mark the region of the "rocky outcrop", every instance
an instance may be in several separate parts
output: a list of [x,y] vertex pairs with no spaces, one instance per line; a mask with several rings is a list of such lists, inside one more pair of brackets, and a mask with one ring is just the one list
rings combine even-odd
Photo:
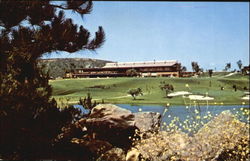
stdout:
[[[224,111],[219,115],[205,125],[194,135],[193,140],[193,144],[197,146],[194,150],[195,151],[189,151],[195,154],[198,154],[194,157],[203,158],[205,157],[215,161],[221,153],[226,149],[228,150],[232,149],[237,145],[243,140],[248,140],[249,142],[249,127],[247,124],[240,121],[236,119],[234,115],[229,111]],[[203,150],[198,150],[198,149],[202,149]],[[199,153],[197,152],[200,151]]]
[[160,126],[161,115],[160,113],[152,112],[137,112],[139,113],[134,113],[135,119],[134,117],[135,122],[135,126],[141,131],[139,132],[145,132],[152,131],[150,132],[157,131],[158,131]]
[[[56,145],[59,149],[65,149],[68,153],[62,154],[65,156],[73,156],[77,159],[81,159],[90,160],[99,158],[99,160],[120,160],[126,160],[125,157],[126,157],[125,152],[130,148],[135,140],[139,140],[140,135],[136,134],[150,131],[151,133],[158,130],[160,123],[160,119],[161,117],[159,113],[149,112],[132,113],[131,111],[127,110],[111,104],[99,104],[93,108],[88,116],[83,118],[77,122],[68,126],[63,128],[61,134],[57,136]],[[128,156],[129,156],[130,160],[134,157],[134,153],[130,152]],[[72,153],[71,154],[70,149],[74,149]]]
[[111,104],[99,104],[91,110],[91,112],[88,118],[80,120],[79,122],[82,126],[86,126],[88,134],[92,134],[93,138],[107,141],[111,143],[112,145],[123,148],[127,148],[131,146],[132,141],[129,137],[134,136],[136,127],[135,125],[134,116],[130,111]]
[[[141,140],[136,143],[136,145],[132,148],[137,149],[137,154],[142,155],[145,159],[154,160],[176,160],[195,161],[210,160],[214,161],[225,160],[230,157],[238,155],[240,157],[234,159],[236,160],[245,159],[249,157],[250,153],[246,150],[249,143],[249,126],[245,123],[241,122],[235,118],[233,114],[228,111],[225,111],[206,124],[193,136],[189,136],[183,132],[177,131],[172,132],[160,131],[157,133],[152,133],[150,137]],[[232,154],[228,153],[232,152]]]
[[[77,154],[86,154],[84,160],[89,160],[90,158],[99,157],[99,160],[114,160],[125,161],[140,160],[141,157],[147,160],[156,160],[160,161],[171,160],[200,161],[205,160],[217,161],[224,160],[233,156],[234,160],[247,159],[250,154],[246,150],[249,145],[249,125],[236,119],[234,115],[228,111],[223,112],[202,127],[198,132],[191,136],[183,132],[176,130],[170,132],[164,131],[158,131],[161,118],[161,114],[150,112],[145,112],[133,113],[128,110],[109,104],[100,104],[93,108],[89,116],[80,120],[80,121],[65,129],[63,134],[58,137],[64,141],[60,147],[71,147],[67,149],[74,149],[74,155],[77,159],[82,158]],[[144,136],[139,139],[134,136]],[[62,146],[65,142],[67,146]],[[138,133],[144,135],[136,135]],[[65,151],[71,151],[66,149],[65,149]],[[72,155],[70,152],[68,155]]]
[[99,104],[91,110],[90,115],[86,118],[80,120],[79,123],[83,128],[83,126],[87,128],[87,133],[96,139],[108,141],[113,145],[122,148],[127,148],[131,146],[132,142],[132,138],[138,137],[140,136],[135,136],[135,130],[142,132],[151,131],[157,131],[160,126],[160,122],[161,116],[159,113],[151,112],[145,112],[133,113],[130,111],[111,104]]
[[[157,133],[151,133],[147,135],[149,136],[145,139],[140,140],[132,149],[131,151],[135,153],[135,149],[137,149],[136,152],[137,155],[141,155],[144,158],[150,160],[158,160],[162,161],[170,159],[169,157],[186,150],[186,146],[189,142],[189,138],[188,135],[182,132],[177,131],[173,132],[160,131]],[[130,150],[129,153],[131,153]]]

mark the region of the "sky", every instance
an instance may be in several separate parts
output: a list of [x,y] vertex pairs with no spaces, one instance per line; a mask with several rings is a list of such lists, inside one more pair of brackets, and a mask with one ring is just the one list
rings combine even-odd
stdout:
[[237,68],[237,61],[242,59],[243,65],[249,65],[249,2],[156,2],[135,2],[129,1],[125,2],[119,1],[111,1],[107,2],[101,1],[94,1],[93,11],[89,14],[81,18],[78,14],[70,12],[66,12],[66,16],[72,18],[75,23],[82,25],[94,35],[100,25],[103,27],[106,35],[106,40],[103,46],[94,52],[86,51],[81,51],[71,54],[63,52],[55,53],[46,56],[46,58],[55,58],[72,57],[91,58],[108,60],[122,62],[164,60],[177,60],[184,66],[191,70],[191,62],[196,61],[204,69],[222,70],[225,66],[225,64],[231,62],[232,68]]

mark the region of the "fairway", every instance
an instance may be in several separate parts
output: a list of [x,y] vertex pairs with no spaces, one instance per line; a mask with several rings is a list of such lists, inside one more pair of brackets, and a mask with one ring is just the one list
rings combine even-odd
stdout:
[[[211,78],[207,77],[195,78],[181,78],[153,77],[143,78],[131,77],[109,78],[87,78],[55,80],[49,81],[53,89],[53,97],[57,100],[66,101],[70,104],[74,104],[78,102],[79,98],[83,98],[89,93],[91,94],[92,98],[98,102],[104,101],[105,103],[124,104],[161,104],[180,105],[191,104],[195,101],[191,101],[187,98],[183,98],[182,96],[178,96],[170,98],[166,98],[166,93],[159,88],[160,82],[164,81],[174,86],[174,92],[181,91],[187,91],[193,94],[198,95],[206,95],[214,98],[214,100],[208,101],[196,101],[196,103],[203,104],[221,104],[227,105],[240,104],[244,103],[248,104],[249,101],[241,99],[248,90],[244,90],[244,86],[245,87],[249,88],[249,80],[248,76],[237,75],[226,77],[220,75],[216,75]],[[136,100],[133,100],[133,98],[127,94],[127,91],[132,88],[141,88],[143,92],[143,96],[138,96]],[[237,86],[237,92],[232,88],[233,84]],[[225,88],[221,91],[221,86]]]

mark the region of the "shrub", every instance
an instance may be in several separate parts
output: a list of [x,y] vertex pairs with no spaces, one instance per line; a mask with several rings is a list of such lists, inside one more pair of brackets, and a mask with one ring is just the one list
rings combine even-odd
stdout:
[[136,96],[141,95],[143,95],[141,88],[136,88],[134,89],[130,89],[127,93],[131,95],[135,101],[136,97]]
[[161,81],[160,88],[163,92],[164,90],[167,98],[169,93],[174,91],[174,89],[173,85],[169,84],[167,84],[164,82],[166,81],[162,82]]

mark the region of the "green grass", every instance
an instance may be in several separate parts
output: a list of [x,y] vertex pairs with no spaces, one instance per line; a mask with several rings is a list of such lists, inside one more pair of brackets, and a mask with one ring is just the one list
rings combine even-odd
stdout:
[[[53,88],[53,98],[65,100],[68,99],[70,103],[76,103],[80,97],[86,97],[87,93],[91,93],[91,96],[98,101],[104,100],[107,103],[114,103],[137,104],[165,104],[169,103],[172,105],[184,105],[184,99],[180,96],[171,98],[165,98],[165,93],[159,89],[160,81],[164,81],[173,85],[175,91],[188,91],[194,94],[199,94],[204,95],[207,91],[209,96],[216,98],[212,101],[209,101],[209,104],[242,104],[242,102],[248,103],[248,101],[242,101],[241,98],[244,94],[243,88],[249,86],[249,78],[239,75],[234,75],[231,77],[224,77],[220,75],[220,77],[216,77],[208,78],[210,77],[190,78],[168,78],[164,77],[152,78],[113,78],[87,79],[79,79],[57,80],[49,81]],[[141,88],[144,94],[145,95],[137,97],[137,100],[133,100],[131,96],[127,96],[127,91],[131,88]],[[233,84],[236,84],[239,89],[235,93],[232,87]],[[103,86],[106,88],[92,88],[96,86]],[[220,86],[226,87],[222,92]],[[201,105],[202,103],[206,104],[206,101],[200,101]],[[186,86],[187,83],[190,88],[189,90]],[[189,99],[186,99],[186,102],[189,102]],[[211,81],[211,87],[209,86]]]
[[[215,77],[220,77],[225,76],[231,72],[213,72],[212,76]],[[208,72],[204,72],[199,76],[202,77],[209,77],[209,73]]]

